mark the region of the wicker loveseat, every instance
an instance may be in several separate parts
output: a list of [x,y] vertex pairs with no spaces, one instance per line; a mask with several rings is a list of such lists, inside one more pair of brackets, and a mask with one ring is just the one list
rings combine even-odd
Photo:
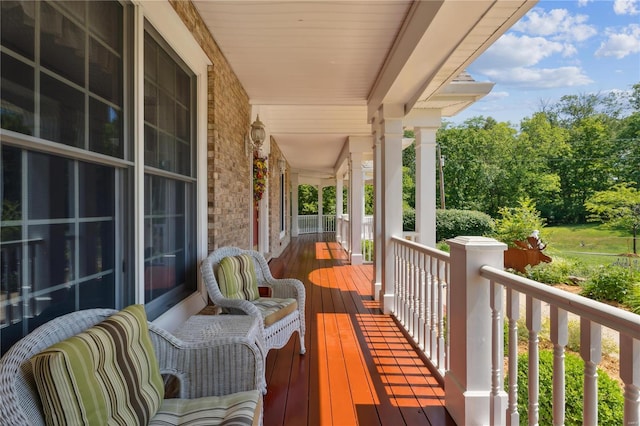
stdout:
[[[259,252],[232,247],[222,247],[212,252],[201,264],[202,276],[213,304],[233,313],[242,313],[261,318],[264,322],[264,336],[266,350],[281,348],[285,346],[293,334],[297,331],[299,336],[301,354],[305,354],[305,304],[306,294],[304,285],[300,280],[291,278],[283,279],[275,279],[272,275],[265,259]],[[258,286],[270,288],[270,297],[260,297],[255,300],[234,299],[225,297],[221,291],[217,275],[222,261],[227,257],[233,257],[247,254],[253,261]],[[279,302],[292,301],[296,302],[288,307],[296,306],[292,311],[274,321],[268,320],[275,312],[276,316]]]
[[[238,424],[262,425],[262,393],[256,389],[258,374],[253,370],[263,367],[256,365],[256,360],[262,361],[262,354],[254,348],[231,337],[217,338],[195,343],[186,343],[149,322],[146,327],[133,326],[134,332],[148,328],[148,337],[133,338],[133,347],[140,341],[142,349],[146,340],[148,350],[138,351],[136,355],[149,355],[154,358],[143,359],[141,363],[157,366],[156,375],[162,390],[158,392],[155,410],[143,423],[168,425],[183,423],[186,419],[193,425]],[[92,309],[71,313],[55,319],[41,326],[12,346],[0,360],[0,423],[15,426],[52,424],[52,404],[45,404],[47,396],[42,393],[42,375],[37,365],[41,363],[40,359],[60,346],[86,335],[115,319],[123,312],[109,309]],[[164,392],[162,375],[168,374],[178,379],[179,385],[178,398],[163,399]],[[116,368],[100,379],[110,382],[117,381],[120,368],[125,376],[128,370],[121,367],[124,356],[115,353],[113,357]],[[113,406],[121,404],[123,398],[119,392],[112,400],[110,415],[114,411]],[[126,395],[139,391],[131,391],[128,379],[124,385]],[[50,393],[58,393],[59,385],[51,387]],[[86,394],[81,393],[79,399],[81,408]],[[58,420],[57,424],[68,424],[69,420]],[[142,319],[138,323],[147,322],[142,308]],[[72,423],[107,423],[102,421]],[[124,420],[125,425],[135,423]],[[237,365],[234,370],[229,365]]]

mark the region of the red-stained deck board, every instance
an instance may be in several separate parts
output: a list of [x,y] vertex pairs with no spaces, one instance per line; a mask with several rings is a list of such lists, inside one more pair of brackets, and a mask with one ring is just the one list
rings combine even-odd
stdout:
[[269,351],[266,368],[268,392],[264,401],[264,426],[297,425],[391,425],[455,425],[444,407],[444,392],[392,318],[381,313],[371,295],[372,265],[350,266],[344,251],[332,240],[333,234],[315,234],[294,238],[279,260],[284,266],[283,276],[299,278],[307,288],[306,313],[306,355],[300,355],[297,333],[283,349]]

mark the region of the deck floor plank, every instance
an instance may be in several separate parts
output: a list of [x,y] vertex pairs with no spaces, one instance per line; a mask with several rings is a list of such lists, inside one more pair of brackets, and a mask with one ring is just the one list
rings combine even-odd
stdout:
[[264,401],[264,426],[297,425],[367,425],[413,425],[456,426],[444,407],[444,392],[400,329],[393,318],[380,312],[378,303],[373,300],[371,293],[373,270],[371,265],[349,265],[346,253],[332,240],[333,234],[313,234],[294,238],[279,260],[284,263],[284,276],[299,278],[307,287],[306,314],[306,355],[300,355],[297,334],[283,349],[270,351],[266,360],[268,392]]

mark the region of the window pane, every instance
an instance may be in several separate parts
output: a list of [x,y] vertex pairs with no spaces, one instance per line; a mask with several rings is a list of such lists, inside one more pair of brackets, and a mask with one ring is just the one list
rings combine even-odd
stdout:
[[92,217],[110,217],[114,216],[115,208],[115,172],[113,168],[87,163],[79,163],[79,216],[83,218]]
[[157,87],[152,83],[148,81],[145,81],[145,95],[144,93],[145,101],[144,109],[145,113],[145,121],[153,125],[157,125],[158,94]]
[[3,53],[0,60],[2,64],[0,68],[1,75],[0,86],[0,96],[2,100],[2,108],[0,108],[0,119],[2,128],[33,136],[34,126],[34,71],[32,67],[21,62]]
[[36,153],[30,153],[29,158],[28,187],[29,213],[29,219],[48,219],[69,218],[73,216],[74,212],[73,202],[74,174],[72,161],[59,157]]
[[89,24],[90,30],[109,46],[116,51],[121,51],[123,20],[122,7],[118,2],[112,1],[92,1],[88,3],[89,11]]
[[52,224],[50,225],[35,225],[29,226],[29,249],[30,254],[29,263],[33,265],[33,278],[30,282],[34,285],[31,291],[43,290],[66,283],[76,278],[75,269],[75,233],[73,224]]
[[122,131],[122,126],[121,111],[114,108],[95,99],[90,99],[90,108],[89,112],[90,126],[89,130],[90,132],[89,145],[91,151],[120,158],[123,158],[123,144],[121,139]]
[[145,124],[145,164],[149,166],[155,167],[159,167],[158,162],[158,150],[157,131],[153,128]]
[[145,137],[154,138],[145,142],[145,165],[155,167],[191,177],[194,171],[192,166],[193,148],[194,143],[193,138],[192,124],[194,119],[194,112],[191,102],[191,96],[194,77],[185,72],[179,60],[171,56],[149,33],[145,33],[145,123],[149,126],[145,131]]
[[121,107],[122,91],[121,60],[118,56],[93,39],[90,40],[89,65],[89,87],[90,91]]
[[84,66],[85,50],[85,32],[68,18],[43,1],[41,5],[41,42],[40,57],[41,65],[82,86],[85,80]]
[[114,228],[114,221],[111,220],[97,222],[81,223],[79,227],[80,229],[79,255],[80,259],[79,264],[79,278],[81,278],[103,272],[108,272],[108,275],[114,275],[114,249],[115,245]]
[[34,56],[35,35],[35,19],[36,17],[35,2],[31,1],[26,1],[18,2],[0,1],[0,13],[1,17],[0,38],[0,43],[4,46],[24,56],[29,59],[33,60]]
[[192,261],[185,241],[195,238],[185,218],[186,204],[185,191],[192,186],[179,181],[149,175],[145,176],[145,300],[148,302],[169,291],[187,283],[191,288],[195,288],[195,281],[186,273],[185,264]]
[[113,273],[96,279],[91,280],[80,283],[79,288],[79,304],[78,309],[88,309],[97,307],[108,308],[116,308],[115,291],[115,282]]
[[40,130],[42,138],[72,146],[84,148],[85,133],[84,112],[84,95],[79,91],[74,89],[67,85],[44,74],[41,74],[41,121]]

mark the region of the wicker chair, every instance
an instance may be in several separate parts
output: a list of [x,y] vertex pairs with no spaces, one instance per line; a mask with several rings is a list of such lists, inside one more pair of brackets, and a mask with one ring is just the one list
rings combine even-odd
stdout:
[[271,291],[271,297],[280,299],[293,298],[297,300],[297,309],[278,321],[265,327],[264,332],[265,346],[267,351],[271,349],[279,349],[285,346],[295,331],[299,332],[300,348],[300,355],[306,352],[304,340],[305,336],[305,301],[306,295],[304,286],[300,280],[291,278],[283,279],[275,279],[272,275],[265,259],[258,251],[246,250],[234,247],[224,247],[214,250],[201,264],[201,272],[209,294],[213,304],[234,312],[239,311],[262,319],[265,311],[261,311],[259,303],[238,299],[228,299],[221,293],[216,276],[218,267],[222,259],[228,256],[234,256],[242,254],[249,254],[253,259],[259,287],[269,287]]
[[[264,371],[263,356],[259,349],[231,337],[215,338],[196,343],[186,343],[151,323],[148,323],[150,336],[159,365],[161,374],[168,374],[177,378],[180,384],[178,397],[192,400],[195,398],[227,395],[248,391],[257,392],[263,380]],[[0,360],[0,424],[19,426],[45,425],[45,421],[30,362],[31,357],[52,345],[84,331],[117,312],[111,309],[89,309],[71,313],[57,318],[44,324],[12,346]],[[262,424],[262,407],[260,398],[260,418],[253,420],[257,424]]]

